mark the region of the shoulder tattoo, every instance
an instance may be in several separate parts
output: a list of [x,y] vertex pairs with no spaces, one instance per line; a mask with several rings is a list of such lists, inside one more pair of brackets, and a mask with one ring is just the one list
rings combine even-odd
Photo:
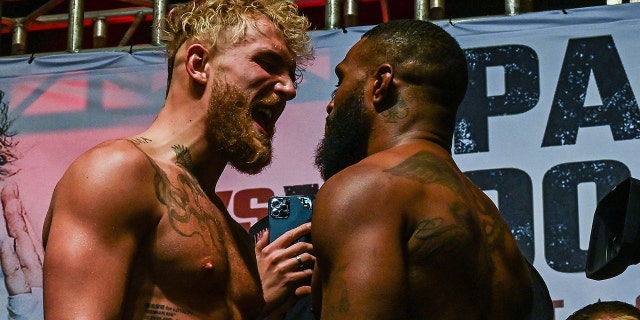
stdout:
[[[427,151],[420,151],[406,159],[396,166],[383,171],[396,176],[403,177],[424,184],[436,184],[447,188],[462,198],[466,197],[458,184],[458,178],[451,170],[448,164]],[[468,207],[459,202],[452,202],[448,211],[456,221],[455,225],[445,226],[442,220],[438,218],[420,221],[414,233],[414,237],[424,241],[434,238],[448,238],[452,239],[467,236],[460,226],[467,224],[461,211]],[[477,211],[477,222],[484,237],[490,249],[496,249],[504,244],[506,233],[510,231],[490,213],[495,210],[480,198],[473,197],[465,200],[476,203]]]
[[427,151],[419,151],[396,166],[392,168],[383,171],[396,176],[403,177],[420,183],[425,185],[430,184],[439,184],[447,187],[457,194],[461,194],[457,182],[457,178],[452,172],[452,170],[448,164]]
[[465,209],[457,202],[453,202],[449,208],[449,212],[453,218],[454,223],[445,223],[444,219],[440,217],[425,219],[419,222],[414,230],[413,237],[426,243],[429,243],[429,252],[452,253],[466,246],[472,240],[469,232],[465,226],[470,223],[464,219],[469,219],[460,211]]
[[186,170],[178,173],[174,182],[169,178],[165,171],[160,168],[152,159],[147,156],[148,159],[155,171],[154,183],[154,187],[156,198],[162,205],[166,207],[168,218],[173,229],[182,236],[187,237],[198,236],[204,243],[213,244],[217,242],[214,237],[220,236],[215,228],[220,224],[216,217],[209,213],[202,205],[211,202],[194,177],[189,174]]

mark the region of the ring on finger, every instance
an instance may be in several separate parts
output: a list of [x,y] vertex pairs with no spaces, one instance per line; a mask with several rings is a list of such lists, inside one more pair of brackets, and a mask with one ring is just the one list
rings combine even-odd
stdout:
[[304,264],[302,260],[301,255],[298,255],[294,258],[297,260],[298,266],[301,270],[302,269],[304,268]]

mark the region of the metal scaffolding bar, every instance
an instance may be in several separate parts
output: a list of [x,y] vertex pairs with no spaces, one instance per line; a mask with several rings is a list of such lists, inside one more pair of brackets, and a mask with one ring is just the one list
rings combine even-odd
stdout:
[[69,17],[68,38],[67,51],[71,53],[75,53],[79,52],[82,46],[82,41],[84,22],[84,4],[83,0],[69,0]]
[[345,0],[344,3],[344,23],[345,27],[356,26],[358,22],[358,4],[357,0]]
[[340,29],[340,0],[327,0],[325,10],[325,29]]
[[414,10],[415,12],[414,17],[416,20],[420,20],[427,21],[429,18],[429,0],[415,0],[414,5]]
[[445,0],[430,0],[429,17],[430,20],[440,20],[445,18]]
[[389,20],[389,11],[388,4],[387,0],[379,0],[381,8],[382,21],[384,22],[388,22]]
[[130,25],[122,39],[120,41],[118,45],[119,46],[123,46],[127,45],[133,35],[135,31],[143,20],[144,16],[140,11],[131,25]]
[[[145,18],[151,21],[155,8],[147,7],[127,8],[84,12],[84,0],[70,0],[69,5],[69,13],[44,15],[65,0],[51,0],[25,17],[11,18],[2,17],[1,24],[2,33],[11,33],[12,42],[11,51],[12,56],[26,53],[27,33],[31,31],[67,28],[67,52],[79,52],[82,48],[83,30],[85,25],[94,25],[93,35],[94,39],[93,48],[101,48],[106,46],[107,33],[107,24],[129,22],[133,24],[129,29],[130,34],[125,34],[126,39],[122,39],[126,42],[131,38],[132,33]],[[145,0],[122,0],[128,2],[133,1],[139,4],[154,4]],[[157,0],[160,9],[166,7],[166,0]],[[164,15],[165,9],[157,10],[159,18]],[[152,32],[160,33],[155,28]],[[0,0],[0,13],[2,0]]]
[[102,48],[106,46],[107,40],[107,33],[108,23],[104,17],[99,17],[94,20],[93,25],[94,29],[93,30],[93,48]]
[[531,12],[533,9],[533,0],[505,0],[505,14],[510,16],[517,15],[522,13]]
[[[109,25],[122,22],[132,23],[118,45],[126,45],[130,40],[134,32],[143,21],[153,20],[150,42],[152,46],[163,46],[159,21],[165,16],[168,7],[172,7],[167,0],[121,0],[141,7],[91,11],[84,12],[84,0],[69,0],[69,13],[55,14],[46,14],[65,0],[50,0],[24,18],[1,18],[0,32],[13,34],[12,54],[19,54],[24,52],[26,48],[26,35],[31,31],[68,28],[67,33],[68,40],[67,47],[67,52],[78,52],[83,49],[82,44],[84,26],[93,25],[94,48],[101,48],[107,45],[107,30]],[[367,2],[376,0],[319,0],[316,5],[325,5],[326,18],[325,29],[335,29],[347,26],[356,26],[359,12],[358,5],[361,1]],[[381,6],[382,21],[389,22],[388,0],[377,0]],[[422,18],[429,19],[429,9],[426,0],[415,0],[424,6],[424,10],[420,10]],[[444,0],[431,0],[431,9],[444,10]],[[1,5],[4,0],[0,0],[0,14],[1,12]]]
[[23,25],[19,23],[13,25],[12,36],[12,45],[11,50],[12,54],[16,55],[20,54],[24,54],[26,49],[26,33],[25,29]]
[[[84,12],[84,18],[88,20],[103,17],[108,21],[112,18],[133,17],[137,16],[141,12],[145,15],[151,15],[153,8],[127,8],[125,9],[121,9],[105,10]],[[58,25],[62,22],[68,21],[70,15],[66,14],[54,14],[50,15],[42,16],[29,24],[35,29],[49,25]]]
[[[168,4],[168,0],[120,0],[140,7],[84,12],[84,0],[69,0],[69,14],[45,14],[65,0],[50,0],[43,5],[25,17],[15,18],[2,17],[0,21],[0,33],[11,33],[12,43],[12,54],[21,54],[25,52],[28,31],[68,28],[68,52],[79,52],[82,48],[82,34],[85,25],[94,25],[94,48],[100,48],[106,46],[108,25],[115,23],[132,23],[120,42],[119,46],[126,45],[132,37],[134,32],[143,21],[153,20],[150,42],[152,46],[163,46],[159,21],[165,16],[167,9],[175,5]],[[359,10],[359,2],[379,1],[381,7],[382,15],[382,21],[387,22],[389,18],[387,0],[318,0],[314,1],[301,2],[300,6],[325,6],[325,29],[334,29],[357,25]],[[415,19],[424,20],[440,20],[446,18],[445,9],[446,0],[414,0]],[[505,0],[505,15],[515,15],[533,11],[533,0]],[[625,2],[639,3],[640,0],[607,0],[607,4],[617,4]],[[0,0],[0,18],[2,15],[2,4],[7,0]]]
[[19,23],[26,25],[33,21],[42,15],[48,12],[64,1],[65,0],[51,0],[46,3],[27,16],[19,19]]
[[519,0],[505,0],[505,14],[510,16],[517,15],[520,13],[520,4]]
[[166,15],[167,1],[165,0],[155,0],[153,8],[153,25],[151,41],[152,45],[160,46],[162,45],[160,25],[159,22]]

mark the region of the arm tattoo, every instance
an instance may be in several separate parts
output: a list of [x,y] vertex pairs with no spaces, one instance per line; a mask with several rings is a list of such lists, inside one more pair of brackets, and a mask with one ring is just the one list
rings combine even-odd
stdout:
[[414,237],[421,240],[426,240],[433,237],[437,230],[441,228],[443,222],[443,218],[434,218],[432,219],[427,219],[419,222],[416,227],[414,234]]
[[176,154],[177,159],[175,163],[185,168],[192,168],[193,164],[191,155],[189,149],[183,145],[173,145],[172,148]]
[[334,272],[334,276],[336,279],[332,281],[335,285],[334,291],[332,296],[323,299],[323,301],[331,300],[331,302],[326,304],[326,310],[323,310],[322,316],[327,316],[328,320],[332,318],[337,314],[345,313],[350,311],[349,291],[345,283],[344,279],[341,278],[344,270],[346,269],[346,266],[343,266]]
[[381,113],[386,122],[391,123],[396,123],[399,119],[403,119],[407,116],[409,112],[408,108],[402,99],[399,99],[395,105]]
[[472,238],[465,226],[469,223],[465,221],[464,215],[460,213],[455,204],[449,207],[450,213],[454,219],[454,223],[445,224],[444,219],[440,217],[432,218],[423,220],[418,223],[413,234],[414,238],[423,242],[423,248],[425,248],[427,255],[436,254],[454,254],[458,251],[467,247]]
[[[477,209],[477,220],[482,234],[490,250],[496,250],[504,244],[506,233],[510,231],[504,226],[490,213],[494,211],[487,202],[478,197],[465,195],[458,183],[459,179],[452,171],[448,164],[427,151],[419,151],[396,166],[384,171],[396,176],[404,177],[422,184],[437,184],[447,188],[462,198],[466,198],[471,202],[475,202]],[[460,202],[450,204],[449,213],[454,218],[456,223],[452,225],[446,225],[438,218],[419,222],[413,236],[417,239],[425,241],[432,239],[462,240],[471,236],[464,226],[473,223],[467,219],[463,211],[469,208]],[[445,244],[440,244],[441,248],[434,248],[432,252],[439,249],[450,250],[452,248],[444,248]]]
[[144,137],[136,137],[128,140],[132,142],[136,145],[146,144],[147,143],[152,142],[152,140]]
[[487,213],[490,212],[494,209],[488,207],[487,203],[480,203],[481,208],[479,218],[479,220],[482,225],[484,233],[487,239],[487,243],[491,249],[497,249],[503,246],[505,241],[506,234],[511,233],[509,229],[500,223],[497,222],[495,218]]

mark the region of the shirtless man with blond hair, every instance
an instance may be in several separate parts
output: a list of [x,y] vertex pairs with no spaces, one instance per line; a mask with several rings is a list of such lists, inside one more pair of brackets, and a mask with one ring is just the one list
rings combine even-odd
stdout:
[[271,142],[276,121],[285,108],[285,103],[296,95],[297,69],[312,57],[310,40],[307,34],[308,20],[300,15],[292,2],[279,0],[204,0],[182,4],[171,11],[163,25],[167,42],[169,77],[166,102],[149,128],[138,135],[102,143],[83,154],[71,164],[55,188],[43,232],[45,248],[44,273],[44,306],[46,319],[255,319],[269,314],[284,297],[299,289],[300,280],[310,277],[310,271],[298,269],[297,255],[312,265],[311,245],[301,243],[289,247],[291,239],[310,231],[308,224],[296,229],[278,243],[267,245],[264,239],[255,247],[247,232],[232,218],[215,192],[216,184],[227,164],[248,175],[260,172],[271,161]]
[[440,27],[426,21],[406,20],[381,24],[366,32],[337,66],[338,85],[328,106],[325,136],[317,151],[316,162],[325,181],[314,201],[312,236],[317,260],[313,284],[314,309],[324,319],[465,319],[518,320],[527,318],[533,304],[533,285],[528,266],[508,226],[490,199],[465,176],[456,165],[450,152],[457,109],[465,94],[467,82],[467,66],[464,54],[456,41]]

